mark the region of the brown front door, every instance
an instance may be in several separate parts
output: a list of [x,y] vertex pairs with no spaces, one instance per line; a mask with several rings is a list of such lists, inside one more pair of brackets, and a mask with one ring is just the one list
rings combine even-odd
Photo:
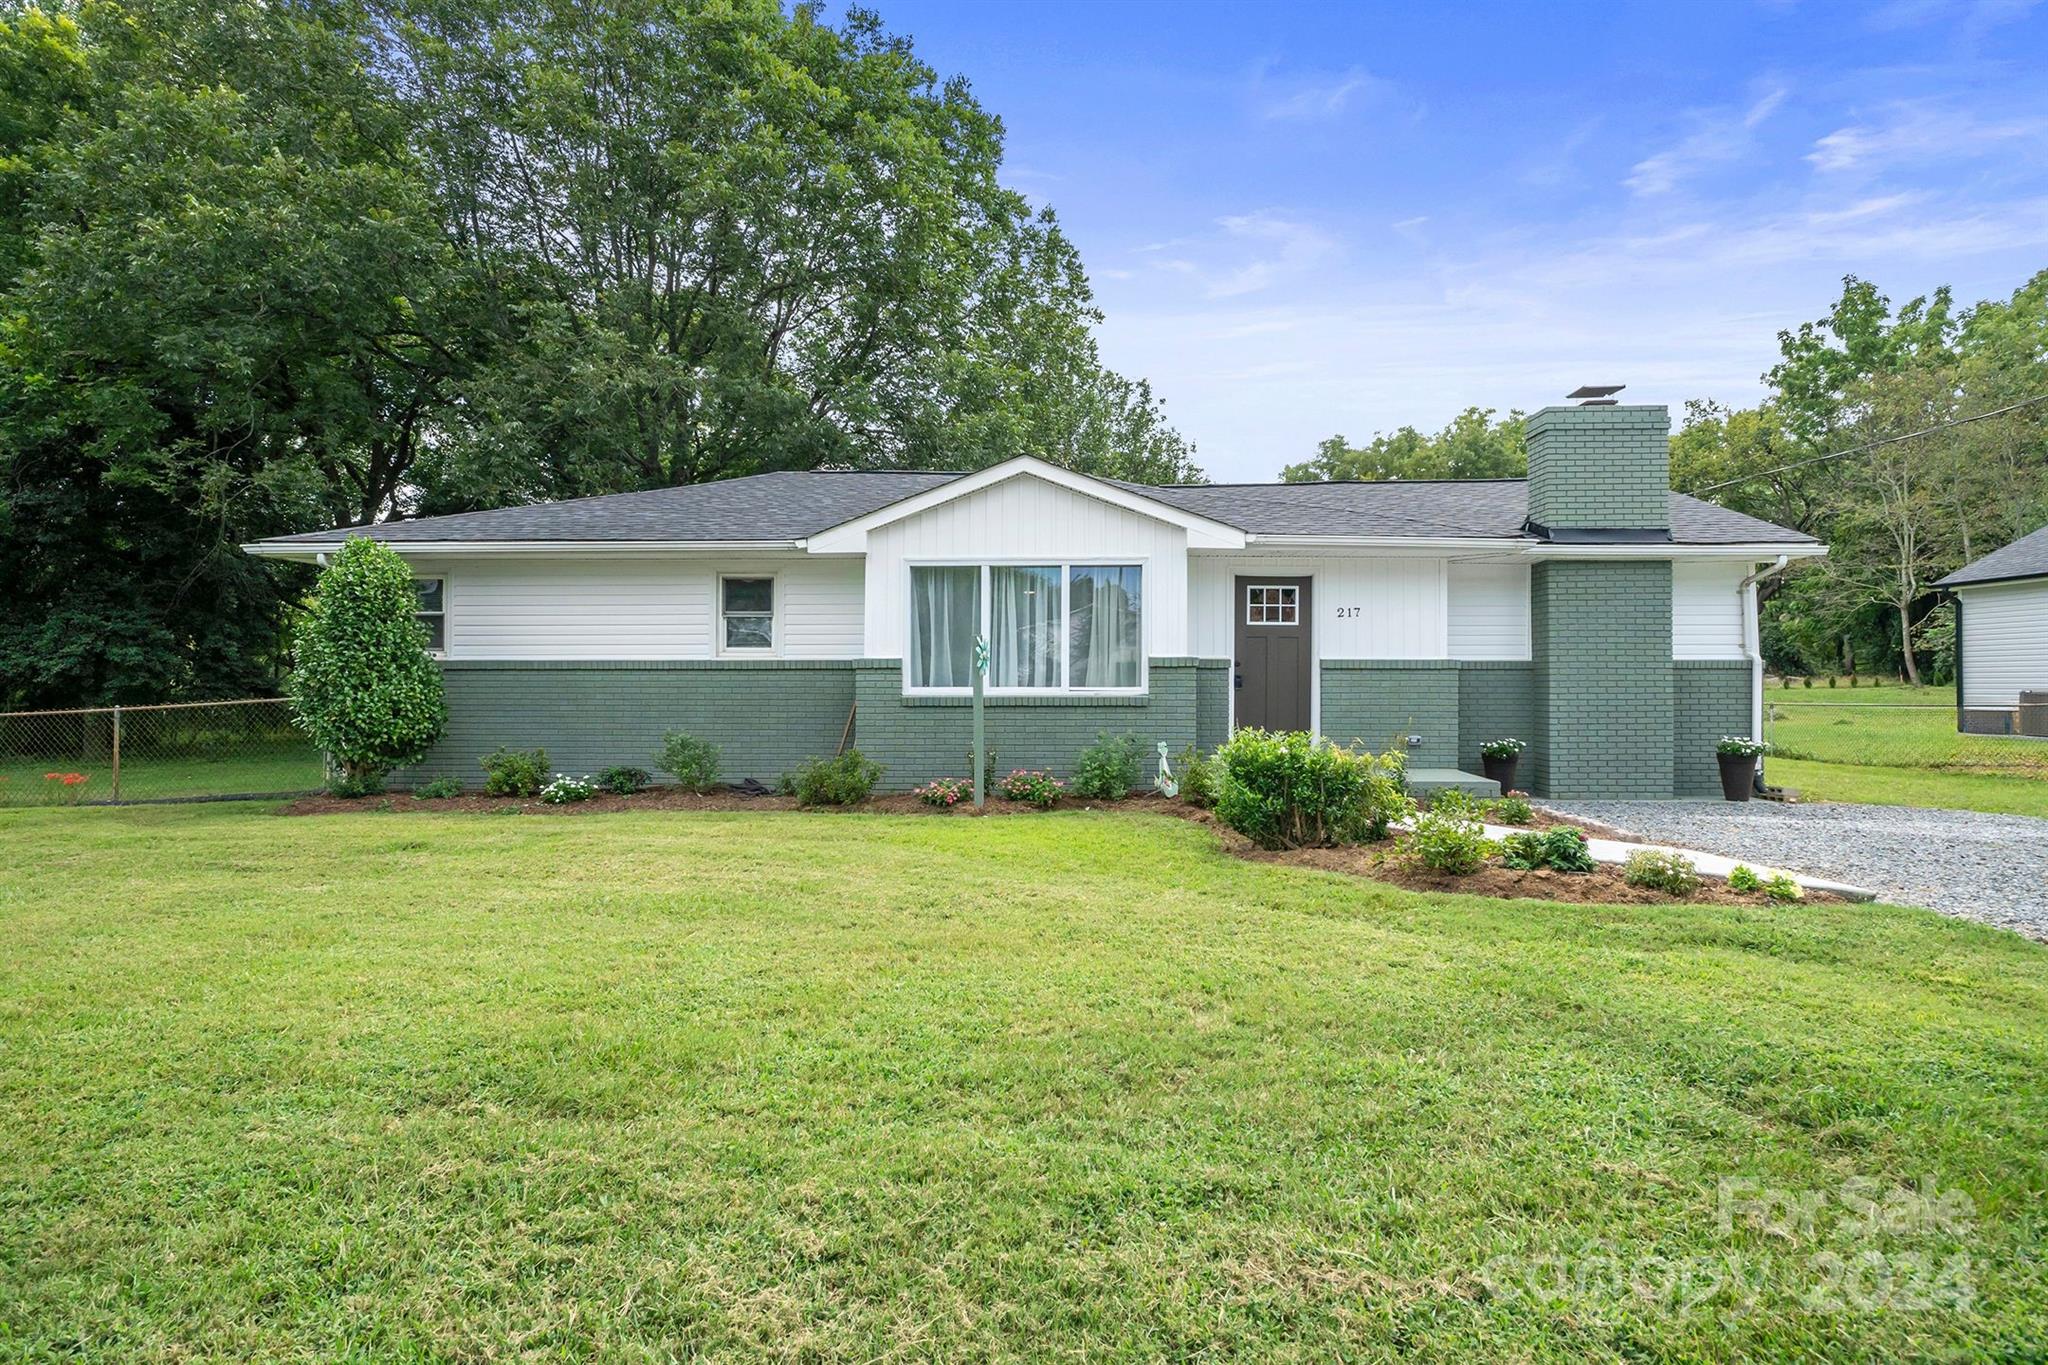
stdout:
[[1313,657],[1310,577],[1240,577],[1235,579],[1235,611],[1234,724],[1239,727],[1254,726],[1270,730],[1309,730]]

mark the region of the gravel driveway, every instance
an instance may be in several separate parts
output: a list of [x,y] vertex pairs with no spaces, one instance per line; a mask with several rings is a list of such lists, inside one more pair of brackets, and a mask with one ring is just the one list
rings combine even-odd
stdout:
[[1543,802],[1545,808],[1656,841],[1684,846],[1871,888],[1887,902],[1928,907],[1943,913],[1983,921],[2048,941],[2048,819],[1937,809],[1836,804],[1786,805],[1772,802],[1668,801]]

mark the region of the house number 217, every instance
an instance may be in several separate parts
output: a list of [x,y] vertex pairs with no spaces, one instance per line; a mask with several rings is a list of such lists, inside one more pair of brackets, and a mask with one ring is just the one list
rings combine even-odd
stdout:
[[1336,608],[1335,615],[1337,619],[1355,618],[1361,614],[1361,608],[1357,606],[1341,606]]

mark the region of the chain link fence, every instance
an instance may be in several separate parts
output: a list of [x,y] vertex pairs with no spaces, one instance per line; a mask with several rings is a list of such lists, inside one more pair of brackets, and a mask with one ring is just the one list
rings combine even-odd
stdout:
[[135,802],[211,800],[298,795],[318,790],[324,783],[323,757],[291,722],[289,704],[281,698],[234,701],[0,713],[0,807],[117,804]]
[[2014,736],[1988,736],[1957,733],[1955,707],[1929,703],[1823,702],[1783,700],[1768,690],[1765,696],[1766,734],[1774,756],[1864,767],[1890,767],[2048,779],[2048,741]]

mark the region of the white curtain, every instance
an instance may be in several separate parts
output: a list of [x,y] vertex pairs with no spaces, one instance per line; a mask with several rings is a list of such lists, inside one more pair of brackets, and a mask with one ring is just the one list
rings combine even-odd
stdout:
[[1060,572],[1056,566],[995,566],[990,569],[991,616],[989,685],[1008,688],[1056,688],[1061,684],[1059,651],[1061,608]]
[[1139,566],[1076,566],[1070,572],[1070,686],[1077,688],[1135,688],[1140,682],[1143,643],[1141,570]]
[[979,567],[912,567],[911,685],[918,687],[971,687],[972,646],[979,627]]

